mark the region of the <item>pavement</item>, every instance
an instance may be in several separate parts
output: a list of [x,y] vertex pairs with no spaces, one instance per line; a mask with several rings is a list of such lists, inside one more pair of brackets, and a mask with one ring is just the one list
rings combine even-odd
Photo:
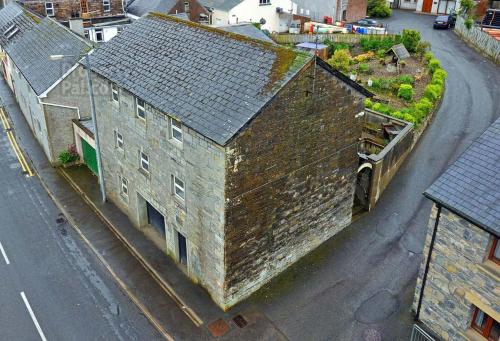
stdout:
[[[433,43],[433,51],[449,74],[445,98],[434,120],[385,192],[374,210],[358,220],[345,230],[305,257],[249,299],[225,313],[217,309],[204,293],[178,276],[175,266],[166,258],[155,265],[161,277],[173,288],[174,293],[169,293],[157,278],[145,269],[143,262],[135,256],[96,213],[96,207],[112,220],[121,219],[111,206],[99,207],[86,204],[82,198],[58,172],[48,165],[40,148],[34,140],[5,83],[0,81],[0,95],[13,121],[18,140],[30,157],[45,186],[70,221],[78,235],[74,242],[87,241],[82,248],[105,274],[104,268],[110,271],[102,281],[103,285],[111,286],[113,282],[136,303],[135,307],[128,302],[130,309],[142,311],[163,337],[179,339],[211,339],[207,326],[221,318],[230,328],[224,339],[355,340],[404,340],[409,338],[412,316],[410,310],[417,273],[422,256],[422,251],[431,205],[421,194],[430,184],[457,156],[499,116],[500,76],[499,68],[468,47],[451,31],[433,31],[432,26],[433,17],[395,10],[393,17],[388,20],[390,29],[414,28],[421,31],[423,38]],[[135,247],[147,247],[147,243],[127,228],[126,221],[121,221],[122,231]],[[241,330],[231,321],[236,314],[242,314],[250,323]],[[190,315],[179,305],[182,301],[204,323],[198,328]],[[153,252],[146,257],[148,262],[154,263],[158,255]],[[17,216],[12,208],[4,212]],[[140,338],[155,339],[146,334]],[[107,339],[121,338],[111,334]],[[46,205],[54,205],[45,197]],[[23,249],[19,255],[28,256]],[[22,221],[14,226],[25,226]],[[87,194],[92,202],[92,192]],[[29,300],[31,291],[26,291]]]

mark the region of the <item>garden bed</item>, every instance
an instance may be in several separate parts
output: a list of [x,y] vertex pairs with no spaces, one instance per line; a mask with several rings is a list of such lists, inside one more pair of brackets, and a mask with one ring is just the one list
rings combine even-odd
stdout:
[[[332,66],[340,70],[375,94],[374,98],[365,100],[366,107],[390,116],[413,123],[418,127],[434,109],[442,96],[444,89],[444,84],[447,74],[440,66],[439,61],[431,54],[429,44],[421,41],[419,32],[411,30],[404,30],[402,36],[369,36],[361,38],[359,44],[353,45],[348,45],[344,43],[330,43],[329,45],[334,55],[328,61]],[[389,51],[391,47],[400,43],[404,44],[410,53],[409,57],[396,63]]]

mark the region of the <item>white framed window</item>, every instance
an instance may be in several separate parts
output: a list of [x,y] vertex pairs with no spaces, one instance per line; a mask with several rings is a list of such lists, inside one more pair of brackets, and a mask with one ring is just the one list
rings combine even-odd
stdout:
[[271,3],[271,1],[269,0],[259,0],[259,5],[270,5]]
[[173,119],[175,118],[170,118],[170,127],[171,129],[170,134],[171,138],[177,141],[182,143],[183,142],[183,138],[182,125],[180,121]]
[[149,156],[145,153],[142,151],[140,151],[140,165],[141,169],[148,173],[149,173],[150,169],[149,168]]
[[128,198],[129,191],[128,188],[128,181],[125,177],[121,176],[120,177],[120,194],[127,198]]
[[185,1],[184,4],[184,11],[185,13],[189,13],[190,11],[190,5],[188,1]]
[[111,7],[110,0],[103,0],[103,11],[105,12],[109,12],[111,11]]
[[179,199],[183,201],[185,200],[185,186],[184,181],[183,181],[175,176],[173,175],[172,174],[173,189],[174,195]]
[[123,135],[116,131],[115,132],[115,144],[116,148],[123,150],[124,143],[123,136]]
[[112,96],[112,100],[117,103],[119,102],[119,90],[117,85],[113,83],[111,85]]
[[136,116],[144,120],[146,119],[145,110],[145,103],[142,99],[136,98]]
[[101,28],[96,28],[95,31],[95,36],[96,42],[103,42],[104,40],[104,36],[103,29]]
[[53,2],[45,2],[45,7],[46,15],[51,17],[55,15],[55,12]]

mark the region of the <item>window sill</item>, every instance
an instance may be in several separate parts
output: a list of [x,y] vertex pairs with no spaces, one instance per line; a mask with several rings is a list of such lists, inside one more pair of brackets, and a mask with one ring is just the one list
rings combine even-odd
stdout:
[[151,177],[150,172],[147,171],[142,168],[139,168],[138,171],[148,179],[152,178]]
[[484,273],[486,274],[493,279],[498,282],[500,282],[500,266],[494,262],[490,260],[486,260],[486,261],[480,264],[477,264],[478,268]]
[[124,195],[126,194],[120,193],[120,197],[122,201],[128,205],[129,201],[129,200],[128,196]]
[[481,335],[475,330],[471,328],[470,328],[465,331],[465,335],[464,336],[470,341],[486,341],[488,340]]

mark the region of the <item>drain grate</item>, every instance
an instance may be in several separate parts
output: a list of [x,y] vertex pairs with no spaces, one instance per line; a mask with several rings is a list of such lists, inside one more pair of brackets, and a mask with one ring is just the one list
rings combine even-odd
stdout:
[[244,328],[248,323],[242,315],[238,315],[233,318],[234,323],[240,328]]

